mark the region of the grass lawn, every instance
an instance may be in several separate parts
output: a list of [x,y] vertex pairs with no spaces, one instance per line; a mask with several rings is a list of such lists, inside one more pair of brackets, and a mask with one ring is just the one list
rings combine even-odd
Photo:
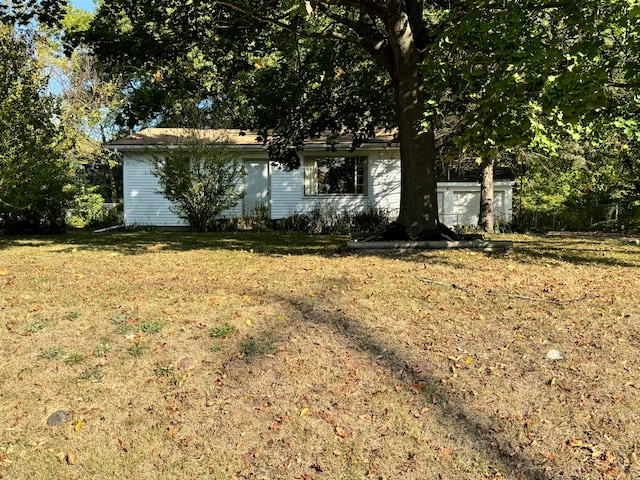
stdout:
[[[515,250],[495,255],[459,250],[402,254],[343,254],[338,248],[344,238],[264,234],[104,233],[21,239],[0,236],[1,359],[0,378],[0,478],[13,479],[448,479],[640,479],[640,246],[603,238],[509,236]],[[56,411],[62,423],[52,425]]]

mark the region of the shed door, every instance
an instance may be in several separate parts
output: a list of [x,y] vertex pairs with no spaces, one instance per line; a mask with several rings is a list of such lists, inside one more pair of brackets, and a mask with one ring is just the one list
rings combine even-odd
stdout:
[[270,214],[270,189],[269,162],[261,160],[246,160],[244,164],[246,172],[245,180],[244,216],[254,216],[257,208],[261,209],[266,207],[266,213]]

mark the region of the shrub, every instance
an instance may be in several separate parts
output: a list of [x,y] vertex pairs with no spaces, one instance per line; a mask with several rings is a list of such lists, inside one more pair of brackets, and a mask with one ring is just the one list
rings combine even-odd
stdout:
[[68,225],[75,228],[83,228],[89,225],[101,214],[104,201],[103,197],[95,191],[98,187],[90,187],[82,184],[78,189],[78,191],[72,200],[67,221]]
[[377,232],[387,227],[390,222],[390,217],[387,211],[378,207],[370,206],[364,210],[352,213],[346,210],[339,212],[331,204],[316,204],[311,210],[305,213],[297,212],[280,222],[281,228],[286,231],[307,234],[339,234],[346,235],[352,233],[364,234]]
[[158,178],[161,188],[159,192],[174,204],[171,210],[179,217],[188,222],[191,228],[197,231],[209,231],[215,229],[217,216],[223,211],[236,205],[244,194],[240,189],[240,181],[244,174],[244,168],[241,160],[223,140],[214,142],[199,136],[195,131],[186,135],[175,148],[160,150],[156,147],[152,152],[154,163],[153,174]]

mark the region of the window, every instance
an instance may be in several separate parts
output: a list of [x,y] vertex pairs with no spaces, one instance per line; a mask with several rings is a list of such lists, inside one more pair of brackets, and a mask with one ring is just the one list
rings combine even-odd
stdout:
[[367,195],[367,156],[350,156],[348,157],[311,157],[305,158],[305,195],[355,194]]

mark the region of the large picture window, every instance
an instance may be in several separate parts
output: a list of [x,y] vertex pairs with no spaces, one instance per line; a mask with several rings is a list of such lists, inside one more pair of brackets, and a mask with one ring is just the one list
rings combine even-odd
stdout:
[[367,156],[348,156],[344,157],[305,157],[305,195],[357,194],[367,194]]

